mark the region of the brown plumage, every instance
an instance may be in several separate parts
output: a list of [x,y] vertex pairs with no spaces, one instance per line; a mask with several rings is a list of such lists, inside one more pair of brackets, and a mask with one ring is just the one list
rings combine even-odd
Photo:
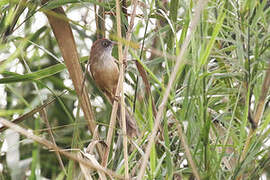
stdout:
[[[96,41],[93,43],[90,54],[90,70],[93,78],[98,87],[103,91],[112,104],[115,99],[115,95],[119,77],[119,71],[118,66],[116,62],[117,60],[112,56],[111,55],[112,48],[115,43],[107,39],[100,39]],[[135,121],[128,110],[125,107],[126,111],[126,124],[127,132],[128,136],[132,137],[133,136],[138,135],[138,129]],[[120,118],[120,104],[119,105],[117,114],[119,120]]]

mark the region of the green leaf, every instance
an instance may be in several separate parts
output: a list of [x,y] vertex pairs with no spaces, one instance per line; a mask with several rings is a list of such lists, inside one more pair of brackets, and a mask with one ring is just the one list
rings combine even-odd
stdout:
[[[1,78],[0,80],[0,84],[15,83],[19,82],[23,82],[27,81],[44,79],[45,78],[56,74],[66,69],[66,66],[63,64],[59,64],[61,63],[54,65],[44,69],[34,72],[23,75],[16,75],[9,77]],[[81,60],[81,62],[84,62],[88,60],[88,57],[83,57]],[[4,72],[3,75],[8,75],[11,73],[9,72]]]
[[[209,56],[213,47],[215,41],[221,29],[224,19],[226,16],[226,14],[224,10],[219,16],[217,20],[216,25],[215,25],[213,33],[204,53],[201,59],[200,60],[200,64],[203,65],[206,63]],[[223,7],[222,8],[223,10]]]

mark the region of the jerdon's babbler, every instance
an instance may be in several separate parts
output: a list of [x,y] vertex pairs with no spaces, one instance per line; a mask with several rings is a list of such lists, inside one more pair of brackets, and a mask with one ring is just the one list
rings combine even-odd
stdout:
[[[119,77],[119,71],[117,63],[117,60],[111,55],[112,49],[113,47],[116,43],[107,39],[100,39],[95,41],[91,48],[90,57],[90,70],[93,78],[96,84],[103,92],[112,104],[115,99],[116,101],[115,95]],[[127,134],[130,138],[131,137],[138,135],[138,129],[135,121],[133,117],[129,111],[125,108],[126,110],[125,115],[126,113],[126,124]],[[119,105],[117,114],[119,120],[120,118],[120,104]]]

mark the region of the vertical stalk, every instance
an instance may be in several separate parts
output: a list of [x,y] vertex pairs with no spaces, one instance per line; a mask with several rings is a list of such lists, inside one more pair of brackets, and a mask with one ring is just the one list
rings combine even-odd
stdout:
[[[119,78],[120,88],[120,93],[121,101],[120,99],[121,105],[121,116],[123,132],[123,142],[124,154],[125,174],[125,178],[129,179],[128,164],[128,159],[127,142],[126,123],[125,115],[124,96],[123,88],[124,78],[124,68],[123,59],[122,46],[122,42],[120,41],[118,41],[118,55],[120,66],[120,74]],[[119,0],[116,0],[116,11],[117,29],[117,35],[118,39],[122,39],[121,30],[121,25],[120,8],[120,4]]]

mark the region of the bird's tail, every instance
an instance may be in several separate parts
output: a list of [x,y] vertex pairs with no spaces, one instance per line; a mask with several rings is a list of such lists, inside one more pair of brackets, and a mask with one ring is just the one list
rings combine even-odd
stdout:
[[[125,108],[125,113],[126,123],[126,127],[127,135],[130,137],[138,136],[139,134],[138,127],[134,118],[131,114],[127,108]],[[121,116],[121,106],[119,103],[118,106],[117,116],[120,121],[121,117],[120,119]],[[121,127],[122,123],[120,122],[119,122]]]
[[[133,116],[125,106],[125,113],[126,123],[126,127],[127,135],[130,137],[138,136],[139,134],[138,126],[137,125],[135,120]],[[114,96],[110,93],[106,91],[105,90],[105,94],[110,101],[112,105],[115,99]],[[121,106],[122,105],[118,104],[117,116],[118,120],[120,120],[121,114]],[[122,126],[122,122],[119,121],[120,126]]]

